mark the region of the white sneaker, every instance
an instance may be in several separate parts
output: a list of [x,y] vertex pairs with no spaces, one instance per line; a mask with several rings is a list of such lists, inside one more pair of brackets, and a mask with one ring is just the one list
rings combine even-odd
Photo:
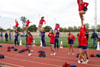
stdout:
[[70,53],[67,54],[70,55]]
[[88,63],[83,61],[82,64],[86,64]]
[[81,62],[79,59],[78,61],[79,65]]
[[50,55],[53,56],[53,54]]
[[39,30],[36,31],[39,32]]
[[31,56],[33,54],[29,53],[28,56]]
[[33,50],[30,51],[33,52]]
[[88,63],[89,62],[88,58],[86,62]]
[[73,52],[72,55],[75,55]]
[[57,53],[52,54],[55,56],[56,54]]
[[79,59],[81,60],[82,63],[83,61],[83,59]]

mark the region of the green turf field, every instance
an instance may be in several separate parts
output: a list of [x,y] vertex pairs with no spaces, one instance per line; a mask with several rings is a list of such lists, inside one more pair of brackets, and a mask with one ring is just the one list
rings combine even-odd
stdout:
[[[63,42],[63,46],[65,47],[68,47],[67,38],[68,37],[60,37],[59,40],[59,45],[62,39]],[[94,47],[92,47],[92,39],[89,38],[88,42],[89,46],[89,48],[93,49],[97,49]],[[34,38],[35,40],[36,45],[39,46],[40,44],[40,38]],[[51,40],[47,37],[45,38],[46,40],[46,45],[49,46],[49,41]],[[76,47],[77,49],[78,43],[77,37],[74,44],[75,49]],[[22,38],[22,42],[24,46],[26,43],[25,37],[23,40]],[[10,41],[12,42],[8,41],[9,44],[14,44],[14,40]],[[0,41],[0,43],[6,43],[4,39],[3,41]]]

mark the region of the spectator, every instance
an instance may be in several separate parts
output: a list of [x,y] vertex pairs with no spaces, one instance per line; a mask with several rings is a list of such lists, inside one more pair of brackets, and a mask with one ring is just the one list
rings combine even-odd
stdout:
[[11,30],[9,33],[9,41],[11,41],[11,35],[12,37],[11,32]]
[[1,42],[3,39],[3,33],[1,31],[0,38],[1,36]]
[[5,39],[7,43],[8,41],[8,33],[6,31],[5,35]]
[[16,47],[16,42],[19,47],[19,34],[16,30],[15,33],[15,39],[14,42]]
[[96,32],[94,30],[91,37],[92,40],[93,38],[93,46],[92,44],[93,48],[95,45],[97,48],[97,43],[96,42],[98,38],[98,36]]

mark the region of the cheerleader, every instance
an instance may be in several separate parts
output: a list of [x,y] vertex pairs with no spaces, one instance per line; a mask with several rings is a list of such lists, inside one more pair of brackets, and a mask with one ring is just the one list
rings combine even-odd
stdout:
[[28,19],[26,22],[25,29],[24,27],[25,31],[27,31],[28,28],[30,23],[31,23]]
[[83,16],[85,13],[86,13],[88,4],[87,2],[83,2],[83,0],[77,0],[79,13],[81,21],[82,26],[83,24],[83,19],[84,21]]
[[15,19],[15,23],[17,24],[13,27],[17,32],[17,29],[19,25],[18,21]]
[[69,56],[72,49],[72,55],[74,55],[74,46],[75,36],[70,32],[69,31],[68,42],[69,46],[69,50],[68,54]]
[[46,20],[45,22],[44,17],[41,17],[38,28],[38,29],[40,32],[43,24],[43,23],[46,24]]
[[79,36],[78,37],[79,45],[78,46],[80,54],[79,58],[78,63],[81,63],[82,60],[82,64],[87,64],[88,62],[88,51],[87,53],[88,47],[88,41],[86,35],[85,37],[85,32],[86,32],[84,27],[82,26],[80,30]]
[[50,39],[50,46],[51,52],[51,56],[55,56],[56,54],[54,49],[55,37],[53,31],[51,30],[48,35],[48,36]]
[[59,32],[61,29],[59,24],[56,24],[55,27],[54,32],[54,36],[56,36],[57,32]]

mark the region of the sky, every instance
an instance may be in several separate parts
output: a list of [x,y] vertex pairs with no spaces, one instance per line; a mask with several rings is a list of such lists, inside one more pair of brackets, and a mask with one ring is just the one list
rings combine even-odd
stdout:
[[[13,28],[13,27],[15,24],[15,19],[17,19],[20,25],[21,28],[22,26],[22,22],[20,21],[20,17],[23,16],[27,17],[27,19],[28,19],[32,22],[31,25],[34,24],[38,26],[39,22],[41,16],[44,16],[47,23],[44,26],[48,25],[52,27],[53,28],[54,28],[56,23],[59,23],[61,27],[76,26],[80,26],[81,24],[81,23],[78,10],[77,0],[0,0],[0,27],[5,29],[9,28]],[[93,26],[95,21],[94,22],[95,11],[94,13],[95,9],[94,11],[95,5],[95,0],[84,0],[84,1],[89,3],[88,10],[84,16],[84,23],[89,23],[90,27]],[[99,9],[100,3],[99,5],[100,1],[100,0],[97,0],[97,24],[100,24],[100,7]]]

